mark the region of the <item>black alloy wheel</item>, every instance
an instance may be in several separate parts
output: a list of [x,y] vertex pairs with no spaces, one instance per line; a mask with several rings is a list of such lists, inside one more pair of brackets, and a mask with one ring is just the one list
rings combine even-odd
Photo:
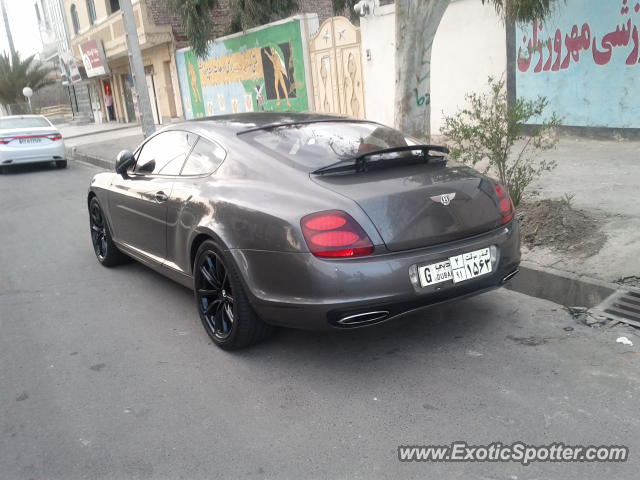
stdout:
[[256,343],[270,336],[274,328],[261,320],[255,312],[250,303],[243,283],[231,257],[212,240],[207,240],[200,245],[196,255],[193,268],[194,290],[199,315],[205,329],[214,343],[221,348],[227,350],[234,350],[243,348]]
[[233,291],[227,271],[223,261],[217,254],[211,251],[206,251],[201,257],[196,274],[198,279],[197,283],[198,287],[196,294],[201,315],[205,320],[210,331],[217,339],[224,340],[229,337],[233,329],[235,320]]
[[90,227],[91,239],[95,254],[101,264],[108,267],[127,262],[129,258],[119,250],[112,240],[108,225],[97,198],[94,197],[90,199],[89,207]]
[[97,201],[93,199],[90,205],[90,216],[91,238],[95,253],[99,261],[102,263],[107,255],[108,249],[106,225],[102,211]]

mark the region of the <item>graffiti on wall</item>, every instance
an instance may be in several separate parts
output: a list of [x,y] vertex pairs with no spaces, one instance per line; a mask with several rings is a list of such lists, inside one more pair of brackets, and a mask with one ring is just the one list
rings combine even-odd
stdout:
[[270,26],[260,30],[210,43],[206,58],[199,58],[189,49],[177,52],[176,57],[184,111],[186,119],[216,115],[252,111],[306,111],[309,107],[305,77],[302,41],[299,20],[293,20],[287,23]]
[[640,0],[569,0],[559,5],[558,11],[543,21],[517,27],[516,32],[517,61],[516,66],[516,85],[517,95],[527,98],[536,98],[539,94],[548,98],[552,109],[562,116],[564,124],[578,126],[596,126],[618,128],[640,128],[640,98],[635,93],[640,85]]

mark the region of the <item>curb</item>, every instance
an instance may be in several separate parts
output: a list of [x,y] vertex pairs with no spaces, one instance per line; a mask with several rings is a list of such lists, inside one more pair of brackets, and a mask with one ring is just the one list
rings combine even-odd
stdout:
[[520,267],[520,273],[505,286],[511,290],[566,306],[580,306],[590,308],[596,306],[618,289],[617,285],[595,279],[541,266],[527,261],[522,261]]
[[[618,289],[617,285],[595,279],[541,266],[532,262],[521,260],[519,273],[505,284],[505,288],[527,295],[546,300],[569,307],[578,306],[591,308],[599,304]],[[73,160],[80,161],[110,170],[114,169],[115,161],[77,152],[77,146],[67,150],[67,157]]]
[[79,161],[93,165],[108,170],[112,170],[115,166],[115,162],[112,160],[106,159],[77,151],[77,147],[66,148],[66,155],[68,159],[75,161]]

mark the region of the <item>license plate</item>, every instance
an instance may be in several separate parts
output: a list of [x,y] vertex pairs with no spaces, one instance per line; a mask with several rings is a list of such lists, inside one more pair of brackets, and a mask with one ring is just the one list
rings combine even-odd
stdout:
[[432,264],[420,267],[418,268],[420,282],[423,287],[429,286],[450,280],[457,283],[475,278],[492,272],[492,267],[491,256],[489,247],[483,249],[474,251],[451,257],[447,260]]
[[19,143],[22,144],[34,144],[39,143],[41,142],[41,138],[37,137],[33,138],[25,138],[19,139]]

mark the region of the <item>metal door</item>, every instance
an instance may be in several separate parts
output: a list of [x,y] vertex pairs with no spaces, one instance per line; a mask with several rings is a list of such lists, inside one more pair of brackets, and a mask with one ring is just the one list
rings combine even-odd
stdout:
[[345,17],[338,16],[326,20],[321,26],[318,32],[309,42],[315,108],[317,112],[343,114],[363,119],[365,115],[364,98],[364,88],[362,74],[360,39],[360,30],[349,22]]

